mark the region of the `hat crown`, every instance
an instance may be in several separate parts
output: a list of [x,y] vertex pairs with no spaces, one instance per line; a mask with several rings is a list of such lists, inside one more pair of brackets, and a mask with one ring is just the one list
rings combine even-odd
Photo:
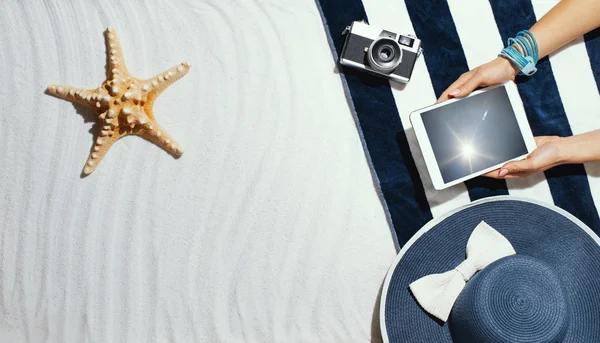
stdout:
[[449,319],[449,327],[454,342],[562,342],[569,326],[569,306],[560,280],[554,270],[544,262],[531,257],[520,255],[513,255],[498,260],[479,272],[468,282],[455,303]]

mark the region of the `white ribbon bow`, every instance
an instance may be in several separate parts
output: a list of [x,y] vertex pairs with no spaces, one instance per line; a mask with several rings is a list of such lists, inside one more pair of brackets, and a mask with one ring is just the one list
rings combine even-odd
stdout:
[[411,283],[409,287],[414,296],[423,309],[444,322],[446,322],[457,298],[469,279],[477,272],[493,262],[502,258],[516,253],[509,241],[501,234],[483,221],[473,231],[467,243],[466,252],[467,258],[454,269],[444,273],[427,275]]

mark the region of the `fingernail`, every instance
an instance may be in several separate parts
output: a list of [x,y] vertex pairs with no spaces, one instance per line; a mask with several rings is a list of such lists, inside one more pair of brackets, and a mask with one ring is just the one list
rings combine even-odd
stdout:
[[501,169],[499,173],[499,176],[502,177],[506,176],[509,172],[509,170],[507,169]]
[[456,89],[449,93],[450,96],[454,96],[459,94],[460,93],[460,89]]

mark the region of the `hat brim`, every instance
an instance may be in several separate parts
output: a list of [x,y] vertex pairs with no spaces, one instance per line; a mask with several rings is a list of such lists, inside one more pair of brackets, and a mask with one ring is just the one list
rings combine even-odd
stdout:
[[517,253],[534,257],[543,261],[555,268],[569,298],[571,318],[566,341],[591,342],[600,342],[600,263],[600,238],[586,225],[569,213],[555,206],[511,196],[500,196],[480,200],[432,220],[417,232],[398,254],[387,275],[383,286],[380,313],[380,324],[384,342],[452,342],[448,324],[436,320],[425,312],[414,299],[408,288],[409,284],[423,276],[452,270],[465,259],[466,244],[472,231],[483,220],[507,238]]

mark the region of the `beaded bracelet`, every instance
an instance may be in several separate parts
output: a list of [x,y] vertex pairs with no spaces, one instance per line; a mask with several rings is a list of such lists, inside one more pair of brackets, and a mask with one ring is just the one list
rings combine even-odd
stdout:
[[508,38],[508,46],[501,51],[499,55],[508,59],[520,69],[520,74],[530,76],[534,74],[537,70],[535,66],[538,61],[538,44],[533,34],[528,29],[517,33],[516,38]]

